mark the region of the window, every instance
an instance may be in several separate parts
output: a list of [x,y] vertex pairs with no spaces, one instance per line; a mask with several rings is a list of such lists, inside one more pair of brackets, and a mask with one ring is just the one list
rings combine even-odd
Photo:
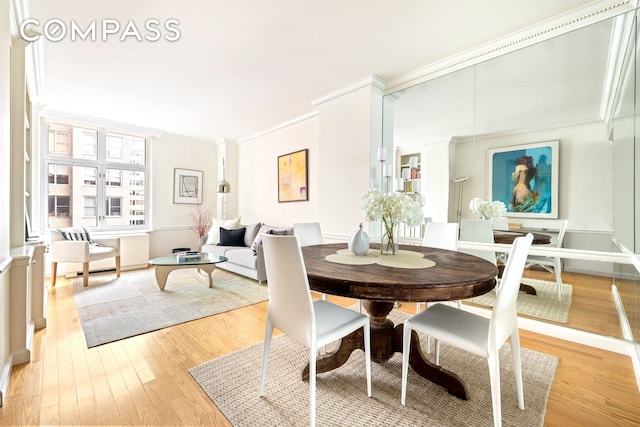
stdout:
[[148,170],[147,161],[147,140],[143,137],[57,123],[47,123],[48,129],[44,159],[47,172],[48,218],[46,224],[51,228],[68,226],[115,230],[120,229],[143,228],[149,224],[148,203],[146,199],[147,190],[146,186]]
[[106,197],[106,215],[112,217],[117,216],[117,217],[121,216],[121,210],[122,198],[118,197]]
[[63,218],[68,218],[70,213],[70,196],[49,196],[48,210],[48,214],[50,217]]
[[95,187],[97,180],[97,169],[92,167],[85,167],[84,169],[83,167],[84,181],[84,185],[94,185]]
[[84,216],[87,217],[93,217],[97,216],[96,212],[96,197],[89,196],[85,196],[84,199]]
[[65,165],[55,164],[49,164],[48,171],[49,169],[48,180],[49,184],[64,185],[69,185],[69,166]]
[[120,170],[112,169],[107,169],[106,172],[106,185],[109,186],[115,186],[119,187],[121,186],[122,178],[122,173]]

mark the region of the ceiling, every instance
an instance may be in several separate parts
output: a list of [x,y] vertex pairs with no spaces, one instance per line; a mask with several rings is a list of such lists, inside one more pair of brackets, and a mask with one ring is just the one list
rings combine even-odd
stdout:
[[[95,19],[97,40],[71,40],[69,34],[57,43],[41,37],[43,84],[33,101],[44,105],[50,110],[156,130],[160,134],[216,141],[223,138],[239,140],[313,111],[312,101],[371,75],[376,75],[387,81],[411,71],[549,19],[591,2],[582,0],[473,0],[444,1],[434,0],[354,0],[348,1],[272,0],[268,1],[228,0],[135,0],[90,1],[86,0],[29,0],[29,16],[38,19],[41,32],[48,19],[58,18],[70,29],[72,20],[84,31]],[[152,18],[159,20],[162,37],[175,35],[161,27],[168,19],[176,19],[179,40],[171,42],[166,40],[150,41],[143,38],[154,35],[145,29],[145,22]],[[121,31],[102,40],[101,24],[110,18],[121,24]],[[133,35],[120,39],[130,19],[144,40],[138,41]]]

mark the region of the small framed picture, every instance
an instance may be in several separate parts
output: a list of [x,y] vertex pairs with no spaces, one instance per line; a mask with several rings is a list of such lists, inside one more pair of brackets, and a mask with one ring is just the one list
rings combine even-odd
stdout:
[[173,202],[177,204],[202,204],[203,172],[201,171],[176,168],[174,170],[174,198]]
[[279,156],[278,157],[278,202],[308,201],[308,186],[307,155],[308,149],[302,150]]

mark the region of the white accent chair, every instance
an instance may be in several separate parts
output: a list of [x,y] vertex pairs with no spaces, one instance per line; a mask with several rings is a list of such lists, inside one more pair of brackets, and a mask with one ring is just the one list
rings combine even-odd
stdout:
[[[487,359],[490,379],[494,422],[495,426],[501,426],[501,404],[499,350],[506,341],[510,340],[516,383],[519,409],[524,409],[524,402],[516,305],[517,296],[524,267],[533,236],[529,235],[515,239],[508,257],[501,283],[496,289],[496,300],[490,319],[440,303],[431,306],[408,319],[404,322],[403,339],[403,356],[401,394],[401,403],[405,405],[409,356],[412,331],[420,332],[451,344],[464,350]],[[436,364],[439,364],[439,353],[436,349]]]
[[69,228],[53,229],[50,234],[50,260],[52,264],[51,279],[51,287],[56,286],[57,266],[58,262],[69,263],[81,263],[83,267],[83,286],[87,288],[88,282],[89,266],[90,262],[108,258],[115,257],[116,276],[120,278],[120,239],[116,237],[90,239],[87,229]]
[[269,299],[265,331],[264,350],[259,391],[259,396],[263,396],[269,350],[274,329],[278,329],[309,348],[310,416],[310,425],[315,426],[316,374],[316,361],[319,350],[324,346],[341,338],[363,327],[365,351],[365,363],[367,383],[367,394],[371,398],[371,368],[370,323],[367,316],[323,300],[312,300],[305,266],[298,239],[294,236],[264,235],[263,242],[265,265],[268,278],[268,289]]
[[[530,268],[534,266],[539,266],[541,267],[550,273],[554,274],[557,286],[557,296],[559,302],[562,298],[562,278],[561,274],[562,270],[562,263],[560,257],[529,256],[525,268]],[[552,247],[561,248],[563,243],[568,224],[568,220],[559,220],[558,234],[555,245],[551,244]]]

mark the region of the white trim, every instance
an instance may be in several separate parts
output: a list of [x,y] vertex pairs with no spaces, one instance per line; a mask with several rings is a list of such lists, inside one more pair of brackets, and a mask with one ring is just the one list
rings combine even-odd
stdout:
[[524,29],[513,34],[484,44],[477,47],[417,69],[387,82],[385,95],[479,63],[560,35],[635,9],[637,5],[637,0],[599,0],[563,15]]
[[299,125],[311,120],[317,118],[318,113],[317,109],[308,113],[294,118],[290,120],[266,129],[243,138],[238,140],[238,144],[245,143],[257,138],[265,136],[269,134],[274,133],[287,128]]
[[329,103],[344,96],[364,88],[371,87],[374,92],[380,95],[384,95],[385,83],[382,79],[375,75],[371,75],[361,80],[342,88],[331,92],[315,100],[311,100],[311,104],[316,107]]
[[633,335],[622,301],[618,290],[616,285],[612,283],[612,293],[614,302],[618,315],[623,336],[624,339],[633,341]]

